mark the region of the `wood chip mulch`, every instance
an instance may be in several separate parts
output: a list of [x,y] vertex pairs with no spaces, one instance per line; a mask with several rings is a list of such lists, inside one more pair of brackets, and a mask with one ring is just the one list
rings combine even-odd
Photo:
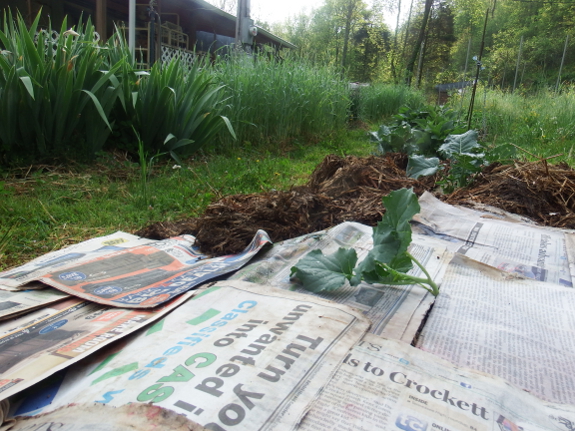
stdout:
[[575,171],[564,163],[553,165],[542,162],[517,162],[511,165],[494,164],[485,168],[470,188],[457,190],[444,199],[448,203],[456,205],[472,206],[477,203],[493,206],[515,214],[525,216],[543,225],[562,228],[575,229]]

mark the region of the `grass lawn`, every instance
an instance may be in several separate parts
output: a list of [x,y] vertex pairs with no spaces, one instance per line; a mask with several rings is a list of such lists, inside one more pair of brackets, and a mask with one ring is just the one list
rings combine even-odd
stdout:
[[148,176],[143,180],[139,164],[120,153],[107,153],[100,156],[92,165],[52,165],[30,166],[1,172],[0,189],[0,220],[0,271],[20,265],[38,256],[74,243],[120,230],[133,232],[153,222],[174,220],[201,214],[208,204],[226,195],[255,193],[272,189],[285,190],[294,185],[304,184],[315,167],[328,154],[365,156],[370,154],[373,149],[364,129],[352,129],[338,136],[332,136],[318,143],[293,142],[288,145],[278,145],[274,152],[245,147],[229,155],[202,155],[186,161],[184,165],[178,167],[172,159],[164,159],[152,165]]

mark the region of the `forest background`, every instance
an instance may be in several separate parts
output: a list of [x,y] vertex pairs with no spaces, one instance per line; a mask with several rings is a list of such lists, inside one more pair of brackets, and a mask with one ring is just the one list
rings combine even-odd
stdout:
[[[569,36],[575,22],[575,1],[495,0],[325,0],[321,6],[309,12],[300,12],[279,23],[258,23],[298,46],[298,54],[317,63],[342,66],[352,81],[365,82],[383,81],[398,83],[413,81],[420,87],[430,89],[435,85],[473,79],[477,63],[472,59],[480,54],[484,24],[486,23],[481,79],[494,88],[531,90],[573,82],[575,57],[570,55],[575,43]],[[211,0],[214,5],[235,14],[236,0]]]

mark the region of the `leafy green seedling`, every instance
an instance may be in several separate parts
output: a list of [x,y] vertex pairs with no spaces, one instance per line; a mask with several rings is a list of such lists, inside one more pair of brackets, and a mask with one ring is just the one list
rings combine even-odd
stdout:
[[[414,215],[420,211],[418,200],[412,189],[401,189],[390,193],[383,201],[386,211],[381,222],[373,230],[373,247],[363,261],[356,266],[358,258],[355,249],[339,248],[335,253],[326,256],[318,249],[312,251],[300,260],[291,270],[291,275],[297,277],[303,284],[304,288],[316,293],[335,290],[344,285],[346,280],[353,286],[358,285],[361,281],[391,285],[405,285],[418,284],[435,296],[439,293],[439,289],[423,266],[407,251],[412,235],[410,221]],[[413,262],[421,269],[427,278],[416,277],[406,273],[413,268]]]

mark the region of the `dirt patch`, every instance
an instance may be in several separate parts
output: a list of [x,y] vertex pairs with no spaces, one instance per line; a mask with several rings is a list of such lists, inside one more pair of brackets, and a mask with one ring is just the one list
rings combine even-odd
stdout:
[[[327,156],[317,167],[306,185],[286,191],[276,191],[247,195],[234,195],[225,197],[209,206],[200,217],[168,223],[156,223],[137,232],[141,236],[157,239],[162,239],[185,233],[194,234],[202,251],[211,255],[238,253],[246,247],[258,229],[264,229],[275,242],[331,227],[345,221],[354,221],[373,226],[380,221],[385,210],[380,199],[391,191],[406,187],[413,188],[417,195],[436,189],[435,176],[414,180],[406,176],[407,156],[402,154],[388,154],[382,157]],[[548,226],[575,228],[575,172],[565,164],[549,165],[542,163],[517,163],[510,165],[494,164],[484,169],[471,188],[458,190],[447,196],[436,193],[442,200],[455,205],[474,206],[479,203],[494,206],[513,213],[529,217],[535,221]]]

